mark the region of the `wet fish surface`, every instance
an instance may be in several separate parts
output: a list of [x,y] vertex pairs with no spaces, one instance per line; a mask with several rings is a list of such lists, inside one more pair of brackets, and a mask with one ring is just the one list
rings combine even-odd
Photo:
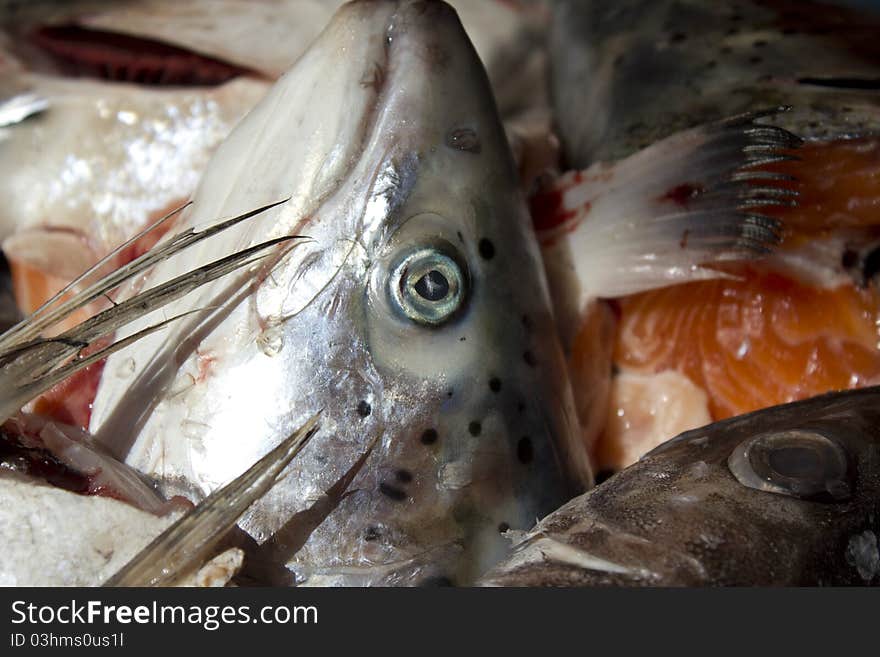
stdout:
[[669,586],[742,585],[755,586],[880,585],[880,554],[877,541],[880,529],[880,387],[831,394],[755,412],[689,431],[662,445],[625,470],[546,517],[519,541],[514,555],[481,580],[488,585],[600,586],[609,585]]
[[[270,259],[260,273],[205,285],[197,295],[167,309],[168,316],[199,307],[209,311],[139,341],[130,351],[108,359],[93,410],[90,430],[110,452],[156,481],[166,495],[183,494],[198,500],[242,471],[320,408],[322,430],[292,465],[290,473],[240,523],[272,557],[288,563],[302,584],[467,583],[505,554],[504,530],[526,527],[590,482],[589,464],[575,437],[575,419],[538,253],[508,147],[483,70],[454,12],[442,2],[362,2],[346,5],[307,52],[220,146],[179,229],[194,227],[289,197],[288,202],[188,253],[186,267],[276,236],[296,234],[310,238]],[[375,436],[381,440],[345,490],[328,502],[325,493],[341,482]],[[159,264],[147,280],[156,282],[180,273],[180,262]],[[302,517],[314,517],[314,530],[303,534]]]
[[745,1],[726,3],[724,7],[698,0],[630,1],[618,3],[563,1],[556,4],[550,42],[551,94],[567,165],[580,168],[597,161],[613,161],[679,131],[741,113],[778,105],[792,105],[793,111],[779,120],[779,125],[807,139],[878,135],[877,41],[878,18],[872,14],[824,4],[776,0],[764,3]]
[[[267,208],[263,213],[188,250],[185,259],[168,260],[132,285],[131,293],[188,273],[222,256],[284,241],[261,265],[216,280],[124,328],[135,347],[109,357],[93,407],[84,412],[101,448],[146,475],[165,494],[206,500],[322,408],[322,429],[276,486],[240,523],[257,546],[248,554],[292,570],[300,584],[467,584],[509,552],[507,539],[591,483],[591,470],[576,419],[554,316],[515,170],[485,73],[453,12],[441,2],[360,2],[345,6],[313,45],[222,145],[176,230],[201,230],[219,219]],[[715,167],[698,171],[712,182],[745,184],[756,161],[800,144],[796,136],[758,122],[752,113],[731,120],[727,107],[704,127],[668,140],[617,170],[623,181],[644,180],[637,196],[642,204],[609,232],[636,231],[647,210],[690,203],[686,213],[638,241],[578,237],[592,247],[580,253],[625,253],[608,267],[595,266],[585,298],[657,287],[663,276],[633,268],[643,257],[675,251],[656,265],[674,277],[695,278],[703,245],[719,259],[739,250],[751,254],[774,247],[781,227],[773,220],[747,209],[789,197],[783,188],[764,188],[740,199],[740,187],[721,185],[723,205],[694,203],[667,162],[688,162],[690,153],[716,155]],[[719,565],[725,545],[732,545],[732,569],[740,557],[736,540],[754,530],[754,542],[778,560],[799,527],[785,524],[782,538],[769,536],[776,524],[756,521],[741,530],[716,522],[704,541],[707,565],[680,550],[656,567],[654,555],[621,541],[610,553],[534,529],[514,557],[489,577],[495,583],[514,570],[541,585],[581,576],[549,574],[544,566],[570,566],[624,583],[773,583],[759,567],[730,574]],[[629,471],[589,494],[611,508],[620,495],[618,517],[663,517],[655,482],[674,478],[669,469],[603,496],[603,491]],[[696,484],[683,475],[666,508],[715,500],[712,455],[690,461]],[[865,582],[876,575],[876,526],[872,520],[846,543],[845,560]],[[780,450],[811,450],[841,470],[833,445],[798,428]],[[836,504],[852,499],[848,470],[826,490]],[[599,170],[587,186],[572,172],[580,191],[607,188],[612,172]],[[704,209],[717,220],[703,234],[691,229]],[[577,499],[545,520],[578,514]],[[815,550],[799,562],[803,573],[815,573]],[[583,205],[606,213],[615,195]],[[715,511],[688,513],[681,522],[698,522]],[[773,438],[753,450],[774,452]],[[727,157],[752,148],[755,157]],[[752,516],[776,510],[758,504]],[[75,349],[77,332],[62,334]],[[836,570],[820,581],[836,583]]]
[[[877,47],[878,14],[824,3],[744,0],[723,5],[689,0],[678,2],[560,2],[555,5],[550,41],[551,93],[565,161],[570,166],[615,167],[686,131],[738,112],[785,104],[791,110],[773,117],[771,122],[805,139],[800,149],[781,151],[790,160],[753,168],[751,186],[775,179],[775,194],[791,193],[790,202],[759,210],[779,222],[778,245],[767,257],[747,263],[721,265],[728,278],[637,292],[612,301],[613,311],[602,307],[608,368],[613,368],[607,415],[596,421],[606,427],[593,452],[599,470],[619,470],[674,434],[712,421],[829,391],[876,385],[880,380],[877,319],[880,307],[874,268],[880,231],[877,217],[880,98],[880,51]],[[683,209],[706,200],[706,187],[685,180],[675,191]],[[598,331],[583,330],[577,351],[597,353]],[[582,356],[580,370],[588,373],[591,360]]]

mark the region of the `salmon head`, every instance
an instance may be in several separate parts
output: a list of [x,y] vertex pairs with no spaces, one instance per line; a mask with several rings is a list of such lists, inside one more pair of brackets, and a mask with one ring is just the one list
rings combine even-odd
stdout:
[[158,482],[164,491],[199,499],[243,471],[319,409],[322,430],[294,462],[285,479],[240,522],[273,560],[289,565],[301,582],[317,584],[373,584],[466,583],[505,554],[507,529],[524,529],[567,498],[572,473],[589,483],[589,466],[576,447],[571,399],[534,237],[485,73],[454,11],[442,1],[360,1],[343,6],[312,46],[223,143],[208,168],[181,228],[196,228],[286,198],[283,204],[156,267],[144,285],[178,276],[226,254],[274,237],[296,234],[306,237],[258,262],[246,276],[234,275],[209,284],[163,311],[164,316],[196,310],[167,331],[151,335],[107,361],[94,406],[90,427],[112,452]]

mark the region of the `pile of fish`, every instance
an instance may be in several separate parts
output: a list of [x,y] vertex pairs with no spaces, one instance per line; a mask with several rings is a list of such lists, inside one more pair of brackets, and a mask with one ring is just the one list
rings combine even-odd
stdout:
[[[746,3],[719,10],[705,3],[482,2],[419,0],[212,2],[210,11],[161,0],[80,3],[5,3],[0,68],[0,231],[19,320],[0,336],[0,492],[3,535],[0,582],[9,585],[738,585],[863,584],[880,582],[877,389],[864,386],[880,382],[873,224],[839,216],[805,184],[816,168],[860,154],[877,155],[876,64],[870,39],[834,40],[862,29],[843,9],[802,10]],[[823,373],[832,361],[850,369],[845,386],[826,376],[821,391],[860,387],[722,420],[724,377],[705,375],[709,352],[638,361],[645,338],[674,345],[679,333],[662,330],[687,303],[636,313],[666,291],[753,284],[761,300],[794,286],[826,309],[857,307],[858,320],[875,321],[866,356],[877,372],[849,359],[859,322],[820,332],[812,352],[790,339],[785,347]],[[734,321],[717,332],[728,342],[749,343],[738,360],[761,365],[765,337]],[[846,198],[851,207],[879,198],[869,163],[866,186]],[[791,386],[754,408],[811,396],[813,388]],[[818,43],[832,54],[806,70],[801,55]],[[597,469],[621,471],[594,488]],[[699,307],[709,295],[691,292],[685,301]]]

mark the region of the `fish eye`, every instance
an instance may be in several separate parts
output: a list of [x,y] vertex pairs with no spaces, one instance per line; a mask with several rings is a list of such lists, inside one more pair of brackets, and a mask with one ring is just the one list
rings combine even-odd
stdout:
[[432,244],[421,246],[406,253],[392,270],[389,282],[389,292],[394,304],[406,317],[419,324],[431,326],[438,326],[452,319],[463,307],[467,296],[468,280],[467,270],[452,245],[442,240]]
[[843,501],[851,496],[851,487],[848,482],[848,460],[842,446],[818,432],[805,430],[790,430],[758,435],[739,444],[728,459],[728,466],[732,473],[741,484],[758,490],[818,501]]

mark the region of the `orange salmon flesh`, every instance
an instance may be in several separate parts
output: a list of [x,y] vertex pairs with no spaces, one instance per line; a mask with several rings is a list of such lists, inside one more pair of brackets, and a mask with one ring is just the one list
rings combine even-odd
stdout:
[[[619,314],[613,360],[618,370],[655,375],[670,369],[683,375],[707,395],[707,406],[712,421],[835,390],[856,388],[880,383],[880,297],[874,285],[845,284],[825,290],[754,265],[730,269],[737,279],[702,281],[636,294],[613,302]],[[880,229],[880,140],[855,140],[841,142],[807,144],[796,152],[801,160],[774,165],[774,170],[796,176],[794,185],[800,194],[796,208],[773,208],[771,212],[785,223],[782,250],[831,235],[836,229]],[[622,444],[628,438],[611,422],[596,449],[601,467],[616,469],[625,466]],[[626,415],[630,408],[611,408],[611,417]],[[662,438],[658,436],[639,451],[648,451]]]

